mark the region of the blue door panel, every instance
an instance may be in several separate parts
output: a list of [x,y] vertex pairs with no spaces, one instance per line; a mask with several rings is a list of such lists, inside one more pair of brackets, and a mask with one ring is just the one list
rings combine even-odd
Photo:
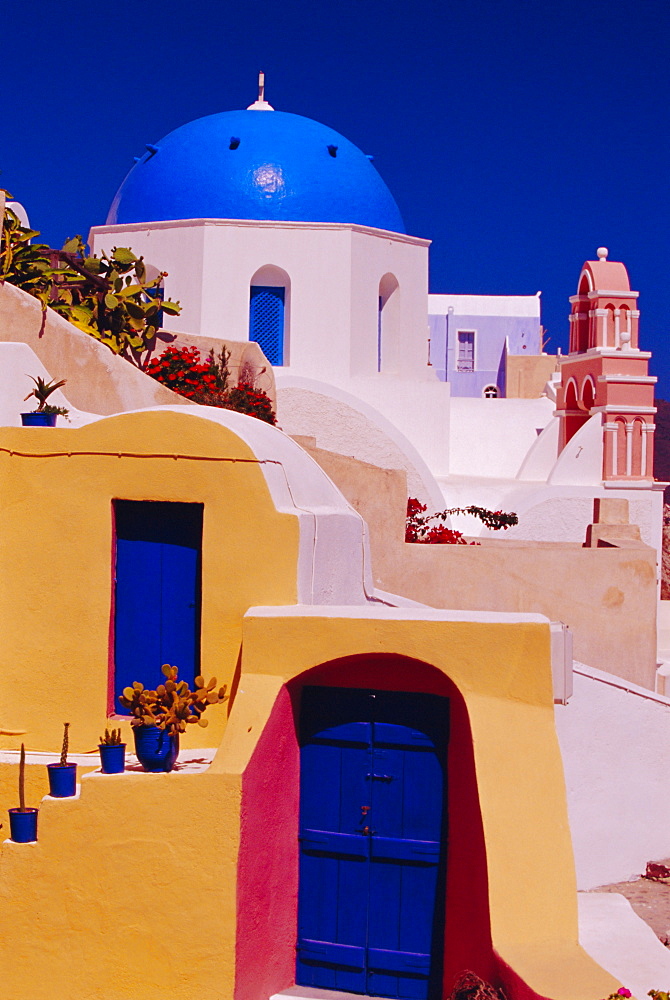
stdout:
[[[161,625],[162,617],[160,612],[161,576],[160,558],[156,558],[156,549],[161,547],[154,544],[118,539],[116,557],[115,626],[115,689],[117,696],[125,687],[140,679],[147,686],[155,686],[149,681],[160,676],[160,663],[156,664],[154,652],[161,649]],[[147,664],[151,664],[150,676],[147,673]],[[115,707],[119,710],[118,701]]]
[[385,860],[410,861],[420,864],[430,864],[435,865],[439,863],[441,852],[441,845],[439,841],[422,841],[397,838],[387,838],[376,835],[371,838],[370,853],[371,860]]
[[[360,898],[367,896],[369,841],[360,831],[360,801],[366,790],[365,774],[369,766],[369,749],[361,739],[361,730],[347,731],[346,726],[328,728],[328,735],[339,728],[342,739],[319,739],[301,749],[301,769],[300,882],[303,887],[299,911],[299,935],[297,959],[297,978],[303,984],[354,992],[365,992],[365,908],[360,906]],[[366,725],[362,739],[369,742],[370,726]],[[322,793],[327,786],[331,793],[325,797]]]
[[115,504],[116,536],[114,631],[115,691],[115,711],[121,711],[117,698],[124,688],[139,680],[147,687],[153,687],[162,682],[161,665],[167,662],[178,667],[179,677],[193,686],[194,677],[200,672],[200,569],[203,507],[199,504],[127,501],[117,500]]
[[179,667],[179,678],[188,680],[192,688],[192,680],[199,671],[196,661],[197,644],[195,640],[198,615],[198,570],[200,554],[197,550],[174,545],[163,545],[161,555],[162,563],[161,567],[163,584],[161,594],[161,664],[168,662]]
[[365,963],[365,949],[351,946],[333,944],[328,942],[314,941],[303,939],[302,944],[303,960],[309,960],[337,965],[347,966],[353,969],[363,970]]
[[412,975],[421,974],[425,975],[429,974],[431,957],[429,953],[425,954],[395,951],[386,951],[379,949],[368,948],[367,956],[368,966],[377,971],[389,973],[408,973]]
[[302,852],[334,853],[351,857],[357,857],[367,860],[369,856],[369,841],[358,833],[353,835],[333,832],[304,829],[299,838]]
[[430,696],[320,688],[305,688],[301,717],[301,791],[299,920],[296,983],[409,1000],[432,1000],[440,995],[443,926],[444,820],[444,770],[447,735],[446,700]]

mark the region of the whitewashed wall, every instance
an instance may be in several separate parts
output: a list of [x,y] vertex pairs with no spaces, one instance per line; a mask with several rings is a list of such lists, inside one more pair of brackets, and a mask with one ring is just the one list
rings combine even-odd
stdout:
[[576,663],[574,679],[574,694],[567,706],[555,706],[556,724],[564,762],[569,816],[574,846],[578,888],[583,889],[634,878],[644,872],[647,861],[670,857],[670,700],[608,674]]

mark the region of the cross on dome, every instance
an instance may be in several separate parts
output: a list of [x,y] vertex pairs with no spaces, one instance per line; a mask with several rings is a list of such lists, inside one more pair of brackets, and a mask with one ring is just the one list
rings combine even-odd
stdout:
[[264,93],[265,87],[265,75],[263,71],[260,71],[258,78],[258,97],[256,101],[246,109],[248,110],[269,111],[275,110],[270,104],[266,102]]

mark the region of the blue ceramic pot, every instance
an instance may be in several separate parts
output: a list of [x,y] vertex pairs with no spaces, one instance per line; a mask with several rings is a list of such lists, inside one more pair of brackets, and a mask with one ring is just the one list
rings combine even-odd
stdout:
[[58,414],[45,413],[36,411],[35,412],[25,413],[21,413],[22,426],[28,426],[55,427]]
[[28,808],[23,812],[18,808],[8,809],[10,822],[10,834],[11,840],[17,843],[29,843],[37,840],[37,826],[38,808]]
[[108,774],[124,773],[125,769],[125,755],[126,743],[122,744],[100,744],[99,748],[101,760],[101,769],[103,773]]
[[171,735],[166,731],[154,726],[139,726],[133,728],[136,755],[144,770],[151,772],[165,772],[173,770],[179,751],[179,734]]
[[67,764],[53,763],[47,765],[49,779],[50,795],[53,797],[73,797],[76,793],[76,775],[77,765],[73,763]]

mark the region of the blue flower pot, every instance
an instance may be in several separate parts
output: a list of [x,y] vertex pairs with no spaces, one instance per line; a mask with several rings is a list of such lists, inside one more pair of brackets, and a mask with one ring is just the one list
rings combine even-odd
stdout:
[[37,828],[38,808],[27,808],[24,813],[18,808],[8,809],[10,822],[10,834],[11,840],[17,843],[29,843],[37,840]]
[[35,411],[36,412],[24,413],[21,414],[22,426],[29,426],[55,427],[58,414],[46,413]]
[[166,731],[154,726],[139,726],[133,728],[136,755],[144,770],[151,772],[167,772],[172,770],[176,761],[179,751],[179,734],[171,735]]
[[101,769],[103,773],[108,774],[124,773],[125,769],[125,757],[126,743],[122,744],[100,744],[99,749],[101,760]]
[[49,779],[50,795],[53,797],[73,797],[76,793],[76,775],[77,765],[73,763],[67,764],[53,763],[47,765]]

